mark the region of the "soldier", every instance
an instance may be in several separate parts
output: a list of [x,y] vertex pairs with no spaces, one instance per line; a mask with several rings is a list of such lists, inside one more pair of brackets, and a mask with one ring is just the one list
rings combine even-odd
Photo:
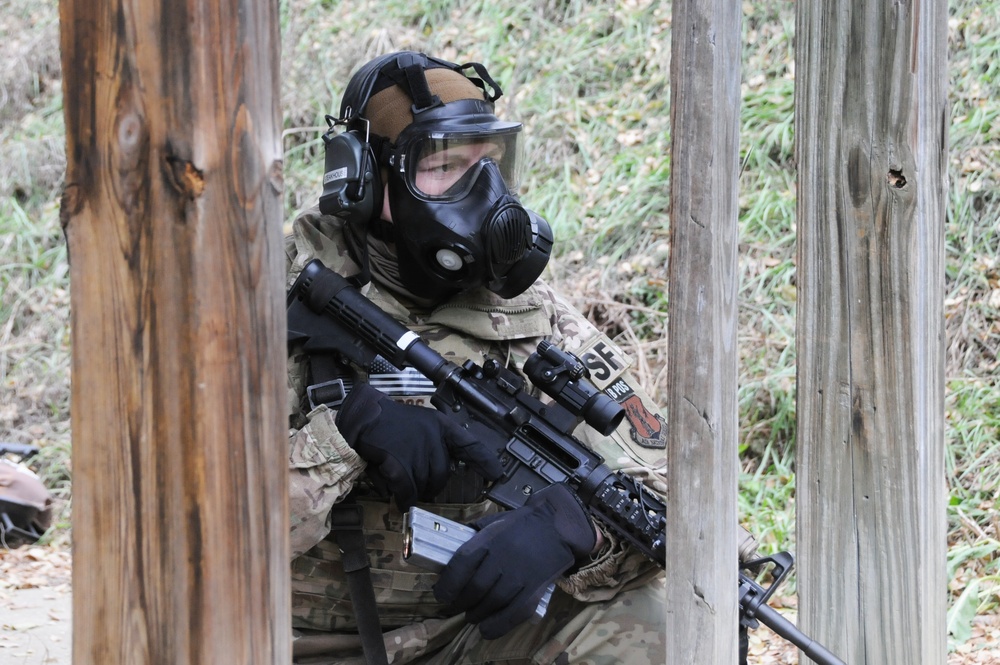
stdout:
[[[534,493],[524,506],[507,512],[482,497],[483,481],[497,478],[499,462],[472,437],[431,407],[432,384],[414,372],[376,364],[365,370],[301,345],[289,345],[289,383],[294,655],[296,663],[520,663],[665,663],[665,595],[662,570],[592,520],[579,500],[560,483]],[[594,384],[626,407],[627,419],[607,438],[582,425],[575,433],[614,468],[630,474],[662,497],[665,493],[665,421],[630,373],[628,356],[539,277],[550,255],[552,232],[544,219],[522,206],[517,195],[519,123],[498,120],[493,106],[502,91],[481,64],[458,65],[411,51],[373,59],[353,76],[345,92],[340,115],[326,135],[326,173],[319,205],[297,216],[286,245],[289,286],[312,258],[355,281],[365,295],[454,362],[496,360],[517,371],[543,338],[586,359]],[[415,505],[480,529],[438,575],[402,560],[403,511]],[[558,586],[543,620],[530,620],[542,592],[554,581]]]

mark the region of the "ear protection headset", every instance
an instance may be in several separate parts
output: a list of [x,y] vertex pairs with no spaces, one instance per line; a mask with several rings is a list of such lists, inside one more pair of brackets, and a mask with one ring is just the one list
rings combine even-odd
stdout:
[[[368,222],[381,212],[381,197],[382,187],[380,174],[370,142],[367,119],[358,119],[354,121],[339,120],[327,115],[329,129],[322,137],[325,144],[325,172],[323,180],[323,191],[319,200],[320,213],[340,217],[350,224]],[[362,125],[361,129],[351,129],[351,124]],[[379,199],[379,209],[375,208],[375,199]],[[345,127],[344,131],[336,132],[337,127]]]
[[[319,205],[321,213],[341,217],[349,223],[368,223],[381,214],[382,185],[378,155],[387,147],[385,138],[370,135],[368,121],[364,116],[369,101],[383,72],[389,75],[387,86],[405,79],[414,102],[410,108],[414,115],[441,105],[440,98],[430,93],[422,72],[429,68],[444,67],[460,72],[471,66],[482,79],[469,79],[481,88],[489,101],[494,101],[503,93],[480,64],[460,65],[419,53],[405,51],[386,55],[366,63],[351,79],[343,96],[339,119],[327,114],[328,131],[322,136],[325,146],[325,172]],[[485,92],[488,84],[493,90]]]

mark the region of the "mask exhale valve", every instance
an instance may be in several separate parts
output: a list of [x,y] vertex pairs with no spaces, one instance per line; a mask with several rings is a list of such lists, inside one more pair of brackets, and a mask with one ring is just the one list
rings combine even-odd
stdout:
[[444,248],[437,251],[436,255],[436,259],[439,265],[446,270],[453,271],[458,271],[462,269],[463,265],[463,260],[456,252],[450,249]]

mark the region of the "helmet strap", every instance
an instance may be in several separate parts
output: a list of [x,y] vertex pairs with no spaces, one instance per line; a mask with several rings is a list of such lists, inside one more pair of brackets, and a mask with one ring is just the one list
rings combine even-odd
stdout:
[[387,243],[396,243],[396,230],[393,224],[381,218],[378,218],[369,223],[368,230],[373,236]]
[[440,98],[436,95],[432,94],[429,88],[424,71],[424,67],[419,64],[414,64],[402,69],[406,79],[410,96],[413,101],[411,109],[415,116],[422,112],[442,105]]
[[356,257],[360,266],[360,272],[356,274],[346,278],[354,287],[360,289],[371,281],[370,256],[367,240],[364,233],[364,229],[362,225],[359,241],[360,246],[359,251],[360,256]]
[[[473,69],[479,78],[471,77],[466,74],[467,78],[478,87],[483,90],[484,94],[489,102],[494,102],[503,94],[501,88],[489,74],[484,65],[480,63],[466,63],[458,67],[458,70],[464,74],[466,69]],[[486,90],[488,85],[491,90]]]
[[424,73],[425,69],[422,63],[413,63],[400,69],[382,72],[388,79],[406,91],[412,101],[411,110],[415,116],[422,112],[441,106],[442,102],[438,96],[431,93],[426,77]]

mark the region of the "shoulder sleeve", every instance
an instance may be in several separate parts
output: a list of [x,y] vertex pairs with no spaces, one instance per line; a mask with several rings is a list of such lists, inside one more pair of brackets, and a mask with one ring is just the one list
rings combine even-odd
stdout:
[[346,496],[365,467],[364,463],[347,443],[334,424],[334,413],[323,404],[307,416],[308,421],[303,428],[290,432],[289,458],[290,476],[289,480],[292,554],[293,558],[310,549],[329,533],[328,515],[332,506]]
[[296,557],[320,542],[329,532],[328,516],[332,506],[348,494],[365,468],[365,463],[348,444],[335,425],[335,413],[324,404],[306,413],[302,407],[305,392],[306,358],[300,354],[291,354],[288,360],[288,408],[290,426],[289,435],[289,492],[292,558]]
[[[335,413],[324,405],[310,411],[305,399],[308,357],[301,353],[290,353],[288,359],[287,410],[289,417],[289,488],[292,554],[293,558],[313,547],[329,533],[328,518],[331,507],[349,493],[365,467],[364,463],[343,438],[334,422]],[[344,254],[335,223],[321,215],[315,206],[298,214],[293,223],[292,232],[284,237],[285,264],[287,280],[286,289],[294,281],[304,264],[318,255],[329,264]]]
[[292,232],[284,237],[284,245],[286,260],[286,287],[291,285],[306,263],[315,258],[320,258],[327,267],[343,274],[354,274],[359,268],[351,257],[344,235],[344,220],[333,216],[320,214],[318,204],[300,212],[292,222]]

